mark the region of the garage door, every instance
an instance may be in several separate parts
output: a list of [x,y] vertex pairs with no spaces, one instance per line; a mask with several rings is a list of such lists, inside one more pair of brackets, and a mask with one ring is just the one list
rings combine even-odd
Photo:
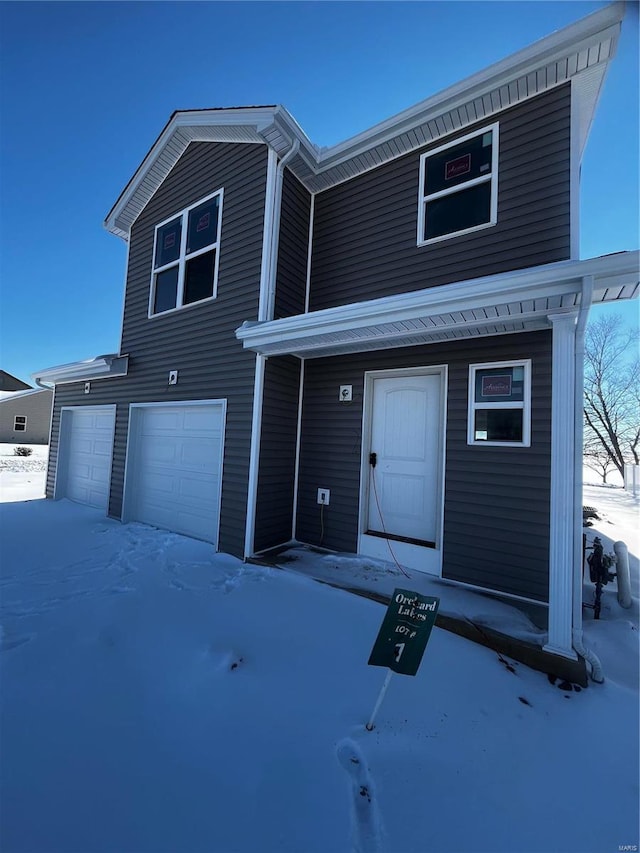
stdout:
[[131,431],[128,450],[125,513],[126,520],[136,520],[217,544],[218,539],[224,435],[225,402],[189,403],[131,406]]
[[61,433],[59,471],[59,486],[56,490],[56,497],[63,497],[107,511],[110,487],[110,478],[115,418],[115,406],[100,407],[88,406],[74,409],[63,409],[61,413]]

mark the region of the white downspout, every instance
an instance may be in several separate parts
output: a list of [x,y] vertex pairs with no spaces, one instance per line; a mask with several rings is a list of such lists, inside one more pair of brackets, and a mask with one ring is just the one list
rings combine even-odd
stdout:
[[270,254],[269,285],[267,301],[267,320],[274,319],[276,287],[277,261],[280,230],[280,219],[284,170],[286,166],[298,152],[300,147],[300,143],[297,138],[287,153],[279,162],[276,169],[276,177],[273,220],[273,227]]
[[582,538],[583,518],[582,514],[583,468],[583,432],[584,366],[584,339],[587,320],[593,297],[593,276],[584,276],[582,284],[581,303],[577,320],[575,340],[575,414],[574,427],[575,431],[574,466],[574,563],[572,642],[574,648],[591,666],[591,679],[597,683],[605,682],[600,660],[594,653],[583,645],[582,612]]

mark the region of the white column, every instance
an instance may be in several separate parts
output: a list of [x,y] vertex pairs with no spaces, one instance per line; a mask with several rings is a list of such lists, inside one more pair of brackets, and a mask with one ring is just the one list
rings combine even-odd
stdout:
[[575,439],[574,419],[575,383],[575,352],[576,312],[548,315],[553,329],[552,358],[551,482],[550,516],[549,587],[549,619],[548,642],[544,650],[573,659],[578,659],[572,645],[572,599],[574,543],[574,461]]

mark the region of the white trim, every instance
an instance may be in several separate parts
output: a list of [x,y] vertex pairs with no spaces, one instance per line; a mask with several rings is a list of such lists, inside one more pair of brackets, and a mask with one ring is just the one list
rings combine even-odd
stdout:
[[[309,338],[306,351],[320,350],[328,344],[323,340],[316,342],[314,338],[332,334],[338,343],[341,334],[382,324],[487,307],[523,300],[567,297],[572,307],[574,298],[579,301],[583,276],[594,276],[595,301],[603,301],[627,288],[631,299],[638,294],[640,255],[638,250],[578,261],[566,261],[442,285],[392,296],[363,301],[279,319],[266,323],[245,323],[236,330],[236,337],[243,342],[244,348],[259,350],[270,346],[272,355],[292,352],[289,341],[296,341],[295,348],[299,352],[301,339]],[[500,324],[521,319],[517,315],[474,321],[475,326]],[[536,317],[546,323],[547,310],[543,309],[527,316]],[[447,325],[425,329],[425,333],[443,331]],[[382,341],[386,338],[372,329],[372,339]],[[419,333],[408,331],[407,338],[415,338]]]
[[[497,362],[469,364],[468,379],[467,436],[467,445],[478,446],[531,447],[531,389],[532,367],[531,359],[520,359]],[[478,403],[475,399],[475,379],[477,371],[507,368],[524,367],[524,377],[523,400],[515,402],[501,401]],[[522,441],[495,441],[475,439],[475,412],[479,410],[503,410],[505,409],[521,410],[523,414],[523,430]]]
[[297,423],[295,458],[292,521],[292,539],[296,538],[298,496],[299,484],[300,453],[301,449],[302,414],[304,390],[305,366],[305,360],[301,358],[300,366]]
[[[221,188],[168,217],[161,222],[155,225],[153,247],[151,276],[149,292],[148,319],[153,319],[180,311],[193,306],[213,301],[217,296],[217,288],[220,251],[223,209],[224,187]],[[214,270],[211,296],[185,304],[183,303],[187,263],[195,257],[215,250]],[[189,217],[192,210],[214,199],[218,197],[216,241],[188,254],[186,253],[188,235]],[[177,259],[161,266],[155,267],[157,240],[159,229],[179,219],[181,220],[181,230],[180,249]],[[173,308],[158,312],[153,311],[155,301],[156,283],[156,277],[161,273],[177,267],[178,275],[176,287],[176,304]]]
[[579,110],[580,104],[576,92],[576,79],[572,78],[571,83],[570,143],[570,258],[577,261],[580,257],[580,179],[581,157],[580,122]]
[[[378,559],[392,561],[387,542],[391,541],[391,547],[401,563],[405,560],[408,568],[441,577],[443,548],[446,442],[448,382],[448,364],[364,371],[364,390],[362,416],[360,477],[358,519],[358,553],[365,553]],[[440,377],[440,432],[437,451],[439,470],[436,499],[438,510],[436,546],[432,548],[366,535],[369,500],[370,465],[368,457],[370,452],[373,408],[373,385],[376,379],[395,378],[414,375],[435,375]],[[422,565],[429,563],[435,571],[416,568],[416,563]]]
[[257,499],[263,403],[265,366],[266,360],[264,356],[257,354],[255,367],[253,403],[248,481],[244,555],[245,560],[252,556],[254,549],[256,510]]
[[96,380],[102,378],[110,378],[126,376],[128,369],[128,355],[110,354],[83,361],[70,363],[49,368],[32,374],[34,381],[42,388],[47,388],[41,383],[49,383],[53,385],[69,383],[85,380]]
[[504,597],[518,601],[526,602],[546,608],[549,606],[547,602],[499,590],[494,587],[485,587],[457,580],[443,576],[440,579],[443,583],[485,593],[495,597]]
[[[26,432],[27,426],[27,415],[14,415],[14,423],[13,432]],[[24,421],[20,425],[21,429],[16,428],[18,427],[17,420],[19,417]]]
[[305,294],[305,303],[304,312],[309,313],[310,295],[310,290],[312,266],[313,237],[314,231],[315,203],[315,194],[311,194],[309,219],[308,240],[307,262],[306,271]]
[[[493,226],[497,223],[498,173],[499,155],[499,122],[495,122],[489,125],[426,151],[420,156],[418,198],[417,235],[417,246],[422,247],[467,234]],[[426,164],[429,159],[450,148],[463,144],[469,140],[482,136],[487,133],[492,133],[492,148],[491,169],[490,173],[455,185],[440,191],[425,194]],[[424,236],[426,220],[426,206],[431,201],[461,192],[470,188],[487,182],[491,182],[491,189],[489,221],[465,229],[461,229],[427,239]]]
[[275,225],[275,210],[276,178],[278,159],[276,152],[269,147],[268,153],[265,195],[265,205],[261,262],[259,296],[258,321],[264,321],[268,319],[269,294],[269,279],[271,267],[271,254],[273,243],[273,232]]
[[574,489],[573,480],[574,475],[575,407],[575,341],[577,310],[568,315],[549,315],[553,327],[552,356],[551,483],[550,514],[549,583],[549,619],[548,642],[544,647],[545,651],[573,659],[577,658],[572,642],[573,590]]
[[[128,270],[130,257],[131,239],[126,239],[126,250],[125,265],[123,289],[121,321],[120,345],[119,352],[122,352],[123,348],[124,324],[125,318],[128,275]],[[155,250],[155,234],[154,236],[154,252]]]
[[[64,417],[65,413],[71,413],[75,411],[100,410],[112,412],[113,416],[113,431],[109,463],[109,489],[107,498],[106,515],[109,515],[110,500],[112,488],[113,472],[113,459],[117,413],[117,405],[113,404],[80,405],[62,406],[60,410],[60,416],[58,432],[58,442],[56,458],[56,467],[53,491],[53,500],[59,500],[62,496],[58,493],[61,486],[59,477],[60,471],[60,453],[64,443],[65,454],[68,450],[67,424],[71,422],[68,417]],[[68,457],[65,462],[68,467]]]
[[216,551],[220,551],[219,542],[222,502],[222,493],[224,478],[224,465],[226,432],[227,402],[225,398],[191,400],[187,399],[129,403],[126,447],[121,512],[121,519],[124,524],[135,520],[131,511],[131,462],[132,450],[136,450],[140,419],[139,414],[141,410],[152,408],[182,408],[196,406],[216,406],[222,408],[222,431],[219,463],[220,493],[217,516],[215,520],[214,538]]

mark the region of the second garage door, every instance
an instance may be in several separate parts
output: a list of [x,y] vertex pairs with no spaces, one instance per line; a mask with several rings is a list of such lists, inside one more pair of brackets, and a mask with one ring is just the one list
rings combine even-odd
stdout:
[[214,402],[141,405],[132,404],[128,452],[124,520],[136,520],[217,544],[218,540],[224,437],[225,401]]

